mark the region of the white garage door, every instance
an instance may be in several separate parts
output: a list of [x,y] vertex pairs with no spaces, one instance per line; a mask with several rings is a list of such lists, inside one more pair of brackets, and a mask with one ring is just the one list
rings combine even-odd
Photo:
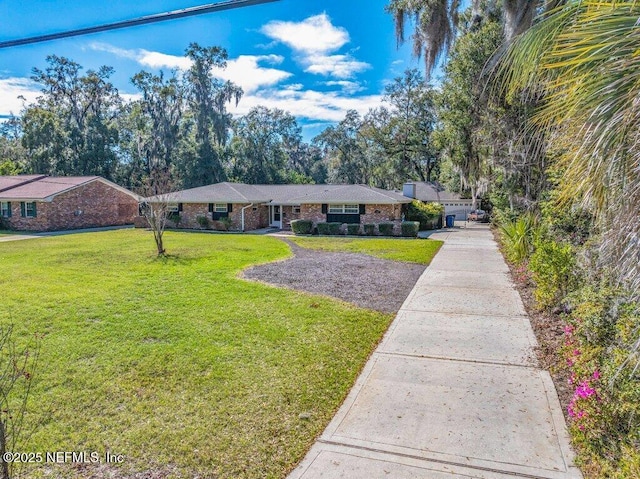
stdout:
[[456,221],[462,221],[466,220],[468,214],[472,209],[472,202],[470,201],[467,203],[450,203],[444,202],[445,211],[445,215],[456,215]]

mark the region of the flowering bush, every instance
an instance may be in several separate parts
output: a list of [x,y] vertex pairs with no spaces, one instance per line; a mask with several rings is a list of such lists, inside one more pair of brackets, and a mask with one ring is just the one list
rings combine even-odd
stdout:
[[574,390],[567,412],[574,443],[578,446],[583,463],[588,464],[593,477],[640,477],[627,474],[623,471],[640,470],[640,376],[638,369],[639,361],[630,354],[630,344],[638,327],[638,304],[620,302],[620,294],[604,288],[598,290],[587,287],[573,296],[573,302],[578,301],[565,327],[562,352],[570,372],[569,382]]

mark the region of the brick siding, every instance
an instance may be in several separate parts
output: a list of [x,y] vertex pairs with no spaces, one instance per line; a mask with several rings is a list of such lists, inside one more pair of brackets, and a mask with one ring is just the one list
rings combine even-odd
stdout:
[[51,202],[36,201],[36,217],[21,217],[21,201],[11,201],[12,217],[2,219],[11,229],[27,231],[47,231],[133,224],[138,212],[138,202],[135,198],[100,181],[96,180],[55,196]]
[[[209,203],[183,203],[179,221],[177,225],[171,224],[168,226],[186,229],[221,229],[221,225],[216,221],[212,220],[213,216],[209,209]],[[268,207],[258,205],[245,209],[245,230],[250,231],[268,226]],[[232,210],[228,216],[231,220],[231,230],[240,230],[242,225],[242,208],[248,206],[247,204],[232,204]],[[197,219],[200,217],[204,217],[208,219],[208,226],[204,228]],[[136,224],[140,224],[139,220]]]
[[291,221],[299,219],[302,217],[302,208],[300,209],[300,213],[293,213],[293,206],[282,206],[282,217],[284,221],[283,226],[284,229],[291,229]]
[[[394,223],[394,234],[400,234],[401,213],[402,209],[401,205],[365,205],[365,215],[360,215],[360,224],[367,224]],[[209,222],[207,229],[218,229],[216,224],[212,219],[212,215],[209,211],[207,203],[191,204],[184,202],[177,227],[188,229],[203,229],[198,220],[199,215],[208,218]],[[293,206],[282,206],[281,210],[285,230],[290,228],[290,222],[295,219],[304,219],[313,221],[314,225],[320,222],[326,222],[327,215],[322,213],[322,204],[301,204],[299,213],[293,213]],[[269,207],[264,205],[256,205],[245,210],[245,232],[269,226]],[[247,204],[232,204],[232,211],[229,215],[232,221],[231,230],[241,230],[241,210]],[[142,225],[139,220],[135,225]]]
[[[372,204],[367,204],[365,207],[365,214],[360,215],[360,224],[369,224],[394,223],[394,234],[400,234],[401,230],[402,205]],[[301,218],[313,221],[314,225],[320,222],[326,222],[327,215],[322,213],[322,204],[303,204],[301,207]]]

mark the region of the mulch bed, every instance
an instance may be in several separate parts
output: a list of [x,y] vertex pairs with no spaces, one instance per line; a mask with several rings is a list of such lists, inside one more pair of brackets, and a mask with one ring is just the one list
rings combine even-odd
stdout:
[[291,248],[295,256],[287,260],[253,267],[244,271],[243,276],[248,279],[257,280],[293,289],[334,297],[354,304],[361,307],[388,313],[397,312],[426,267],[422,265],[381,259],[364,254],[341,252],[329,252],[302,248],[290,241],[283,239]]

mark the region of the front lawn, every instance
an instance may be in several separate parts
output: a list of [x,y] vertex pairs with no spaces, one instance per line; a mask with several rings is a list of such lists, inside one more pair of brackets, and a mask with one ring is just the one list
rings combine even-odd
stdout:
[[367,254],[385,259],[418,263],[428,265],[431,261],[443,243],[442,241],[432,240],[400,239],[389,239],[365,238],[359,239],[332,237],[292,237],[291,240],[301,247],[329,251],[342,251]]
[[[43,332],[41,357],[27,415],[30,425],[40,422],[29,442],[18,447],[21,452],[76,451],[125,454],[122,466],[63,465],[47,464],[27,468],[28,477],[128,477],[145,472],[139,477],[284,478],[332,417],[393,316],[356,308],[335,300],[237,279],[238,272],[250,265],[286,258],[291,252],[283,242],[263,236],[165,233],[170,258],[156,259],[151,233],[135,229],[54,237],[0,244],[2,303],[0,325],[15,324],[15,333],[22,341]],[[429,242],[407,242],[417,248]]]

